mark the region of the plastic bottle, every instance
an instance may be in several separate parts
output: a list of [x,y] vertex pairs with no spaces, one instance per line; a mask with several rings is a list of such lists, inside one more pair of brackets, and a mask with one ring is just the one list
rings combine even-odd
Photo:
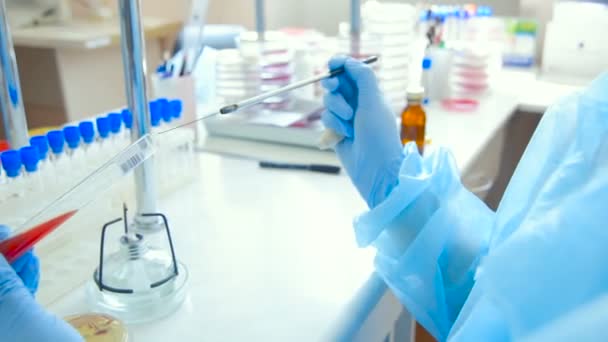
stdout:
[[421,155],[424,150],[425,137],[426,115],[421,103],[424,96],[424,88],[410,88],[407,93],[407,99],[408,103],[401,116],[401,140],[404,145],[411,141],[415,141]]
[[42,209],[45,204],[47,195],[44,190],[45,188],[39,167],[40,156],[37,148],[33,146],[22,147],[19,151],[22,163],[25,170],[24,177],[24,198],[28,201],[28,205],[23,207],[26,212],[26,216],[30,217],[37,213]]
[[125,139],[126,141],[130,143],[131,139],[131,131],[133,123],[133,116],[131,112],[128,108],[124,109],[123,109],[121,113],[123,122],[125,127],[124,133]]
[[84,170],[87,174],[92,171],[97,167],[95,158],[99,151],[99,146],[95,142],[95,130],[93,122],[89,121],[80,122],[78,128],[83,141],[82,148],[83,146],[83,166]]
[[426,56],[423,58],[422,65],[422,71],[421,80],[422,86],[425,90],[425,96],[424,94],[423,104],[427,104],[430,100],[429,95],[429,91],[431,87],[430,83],[432,74],[431,76],[432,61],[430,57]]
[[47,137],[51,151],[52,151],[51,160],[55,176],[54,189],[59,192],[62,192],[66,190],[72,181],[70,169],[70,159],[65,152],[65,137],[63,132],[59,130],[54,130],[47,133]]
[[122,115],[119,113],[111,113],[107,116],[110,122],[110,133],[111,131],[110,139],[111,143],[112,155],[116,154],[125,147],[125,141],[121,131],[122,129]]
[[40,136],[35,136],[30,138],[30,145],[36,147],[38,151],[39,155],[39,169],[43,172],[47,172],[50,167],[50,162],[48,153],[49,149],[48,141],[47,137],[43,135],[38,135]]
[[159,106],[162,119],[162,120],[165,125],[169,125],[173,118],[172,109],[169,101],[165,98],[161,98],[157,100]]
[[4,224],[12,226],[18,226],[23,220],[23,211],[20,210],[24,192],[23,181],[21,170],[22,165],[19,152],[14,150],[9,150],[4,152],[0,155],[0,159],[8,181],[3,186],[5,191],[0,192],[0,202],[1,206],[0,213]]
[[86,172],[85,168],[86,166],[84,158],[84,152],[81,146],[81,140],[80,131],[78,126],[66,126],[63,130],[67,147],[66,152],[67,155],[70,159],[71,169],[73,173],[72,178],[77,180],[84,176],[85,172]]
[[110,120],[106,117],[100,117],[96,119],[96,123],[98,134],[98,142],[97,140],[98,150],[99,150],[95,158],[96,160],[95,164],[100,165],[106,162],[110,158],[111,154],[111,148],[109,139],[110,131]]

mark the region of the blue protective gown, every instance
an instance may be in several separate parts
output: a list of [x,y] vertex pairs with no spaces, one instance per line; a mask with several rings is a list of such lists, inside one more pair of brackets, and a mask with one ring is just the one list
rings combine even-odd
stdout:
[[405,146],[405,158],[401,166],[398,185],[384,202],[355,219],[355,230],[360,246],[374,245],[377,249],[376,269],[397,296],[418,321],[440,341],[585,340],[608,339],[608,211],[608,72],[595,80],[586,90],[563,99],[548,109],[533,136],[508,186],[497,211],[490,210],[484,203],[463,187],[451,153],[441,147],[422,159],[413,144]]

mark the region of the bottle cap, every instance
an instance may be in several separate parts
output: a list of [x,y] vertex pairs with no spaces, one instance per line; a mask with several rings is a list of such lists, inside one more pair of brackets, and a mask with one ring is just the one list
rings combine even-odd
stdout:
[[21,160],[19,152],[14,150],[9,150],[4,152],[0,155],[0,159],[2,162],[2,168],[6,171],[6,175],[10,178],[15,178],[20,174],[21,164]]
[[407,89],[407,100],[410,101],[422,101],[424,97],[424,88],[420,87],[412,87]]
[[108,137],[110,130],[110,122],[108,118],[106,117],[100,117],[96,119],[97,129],[100,137],[104,139]]
[[86,144],[90,144],[94,141],[95,135],[94,125],[93,122],[89,121],[84,121],[80,123],[79,124],[79,130],[83,140]]
[[178,99],[176,99],[170,101],[170,105],[171,111],[173,118],[179,119],[180,118],[182,114],[183,106],[182,101]]
[[110,129],[113,134],[117,134],[121,131],[122,123],[122,115],[119,113],[110,113],[108,116],[110,123]]
[[38,167],[38,163],[40,159],[39,157],[39,153],[37,148],[33,146],[27,146],[20,149],[21,161],[25,168],[27,172],[33,172],[37,171]]
[[63,152],[65,140],[64,134],[62,131],[58,130],[52,130],[54,131],[49,131],[47,134],[49,145],[51,149],[54,154],[60,154]]
[[30,145],[36,147],[38,150],[40,159],[46,159],[49,148],[48,141],[47,137],[43,135],[38,135],[40,136],[35,136],[31,138],[30,139]]
[[80,143],[80,132],[78,127],[76,126],[66,126],[63,130],[65,140],[69,148],[73,149],[78,148],[78,147]]
[[429,70],[432,66],[432,61],[429,57],[425,57],[422,62],[422,66],[423,70]]
[[172,119],[173,117],[171,108],[170,103],[166,98],[162,98],[157,100],[159,104],[162,119],[165,123],[169,123]]
[[130,110],[128,109],[123,109],[121,113],[124,124],[127,129],[131,129],[132,128],[133,120],[133,116]]
[[149,107],[150,105],[150,115],[151,125],[154,127],[159,126],[160,120],[161,120],[160,105],[158,101],[159,100],[155,100],[150,102]]

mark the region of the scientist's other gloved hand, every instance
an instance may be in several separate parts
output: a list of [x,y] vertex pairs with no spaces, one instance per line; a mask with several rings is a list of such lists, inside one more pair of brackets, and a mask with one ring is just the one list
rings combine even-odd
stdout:
[[[32,250],[30,250],[19,258],[11,265],[15,272],[21,279],[25,287],[29,290],[32,295],[37,291],[39,280],[39,263],[38,259],[34,254]],[[1,241],[9,237],[10,233],[10,229],[4,225],[0,225],[0,241]]]
[[399,137],[394,114],[385,101],[373,71],[370,66],[351,58],[339,56],[331,59],[329,63],[330,71],[344,66],[345,72],[339,76],[324,80],[322,84],[328,91],[324,98],[325,110],[322,115],[322,120],[325,126],[334,130],[345,137],[335,148],[341,162],[346,169],[352,181],[371,209],[383,201],[397,184],[400,166],[403,159],[402,146]]
[[[7,262],[4,256],[0,255],[0,340],[29,342],[38,341],[82,341],[80,335],[66,323],[57,317],[45,311],[35,300],[33,294],[38,287],[39,269],[38,259],[30,251],[11,265]],[[0,241],[9,236],[9,228],[0,225]]]

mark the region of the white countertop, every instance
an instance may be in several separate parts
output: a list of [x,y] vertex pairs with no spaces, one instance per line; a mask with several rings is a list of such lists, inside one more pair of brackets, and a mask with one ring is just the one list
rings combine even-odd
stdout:
[[[343,321],[353,312],[353,304],[373,307],[372,298],[385,290],[373,273],[373,250],[357,248],[351,226],[352,218],[367,208],[343,171],[339,177],[313,173],[259,169],[256,161],[203,153],[197,156],[200,168],[198,181],[162,201],[161,208],[170,218],[178,256],[188,267],[190,274],[190,293],[184,304],[175,314],[156,322],[128,327],[135,341],[197,340],[214,341],[316,341],[336,334],[336,330],[349,325]],[[433,145],[443,145],[451,148],[461,169],[466,167],[500,127],[528,95],[498,88],[485,98],[474,113],[449,113],[434,105],[429,106],[427,129]],[[307,149],[220,138],[208,138],[209,149],[280,161],[297,161],[337,163],[334,154]],[[61,315],[89,311],[84,296],[84,288],[51,305],[51,310]],[[522,104],[537,110],[548,105],[551,95]],[[518,85],[517,75],[513,74],[510,81]],[[560,96],[565,89],[560,88],[553,97]],[[529,75],[521,78],[530,81]]]

